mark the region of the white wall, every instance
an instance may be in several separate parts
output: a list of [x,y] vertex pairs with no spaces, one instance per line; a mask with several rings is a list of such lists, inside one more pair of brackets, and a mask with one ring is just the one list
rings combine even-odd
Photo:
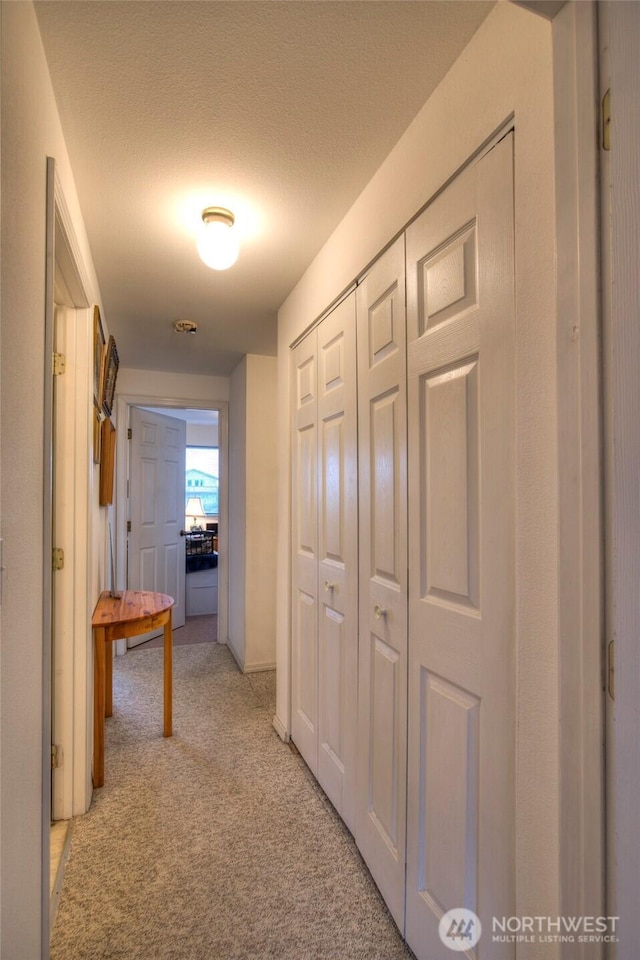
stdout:
[[173,405],[180,407],[190,403],[200,406],[214,405],[218,402],[227,401],[229,396],[229,380],[225,377],[210,376],[124,368],[120,368],[117,380],[117,394],[161,399],[165,401],[176,401]]
[[245,599],[246,461],[247,421],[246,413],[247,377],[247,359],[245,355],[230,376],[229,435],[229,597],[228,642],[238,662],[243,666],[245,653]]
[[275,547],[277,536],[276,512],[277,502],[277,359],[247,354],[232,373],[230,392],[230,532],[230,588],[229,645],[242,669],[248,671],[272,668],[275,664],[276,588]]
[[[1,843],[0,955],[8,960],[34,960],[41,957],[42,694],[43,678],[42,591],[43,550],[41,525],[32,521],[43,500],[43,432],[44,368],[46,157],[55,157],[59,177],[90,283],[93,302],[101,301],[32,3],[3,3],[0,9],[2,41],[2,219],[1,329],[2,347],[0,386],[2,416],[0,505],[5,565],[1,617],[2,646],[0,664],[0,797]],[[96,506],[94,515],[105,516]]]
[[518,854],[517,901],[522,912],[540,915],[556,915],[559,895],[558,848],[559,760],[557,526],[556,324],[553,87],[551,23],[511,4],[498,4],[352,207],[289,296],[279,312],[278,387],[279,456],[278,625],[278,676],[277,725],[289,730],[289,498],[289,346],[364,269],[401,228],[511,115],[515,115],[516,285],[518,394],[517,399],[517,477],[519,496],[516,537],[517,591],[517,692],[518,714],[517,819]]
[[186,440],[188,446],[199,446],[214,447],[218,445],[218,424],[199,424],[187,423]]
[[274,667],[276,651],[276,620],[277,466],[277,357],[247,355],[246,487],[246,531],[245,670]]

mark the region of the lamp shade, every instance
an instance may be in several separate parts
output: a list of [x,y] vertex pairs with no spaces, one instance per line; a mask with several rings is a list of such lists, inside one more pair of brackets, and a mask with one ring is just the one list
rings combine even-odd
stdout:
[[202,216],[203,223],[197,241],[197,248],[200,257],[206,265],[213,269],[224,270],[232,266],[237,259],[239,252],[238,242],[234,229],[235,218],[231,212],[223,208],[210,207],[204,210]]
[[194,524],[200,519],[204,518],[206,514],[200,497],[190,497],[187,502],[185,509],[185,517],[192,520]]

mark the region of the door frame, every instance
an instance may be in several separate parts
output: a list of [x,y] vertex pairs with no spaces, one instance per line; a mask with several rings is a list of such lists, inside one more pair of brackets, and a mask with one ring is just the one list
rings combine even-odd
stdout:
[[[90,420],[87,399],[91,390],[89,373],[92,369],[90,358],[93,350],[91,310],[78,304],[78,296],[69,295],[69,286],[65,283],[67,298],[74,305],[58,304],[56,295],[56,307],[62,306],[63,315],[56,318],[56,339],[63,347],[66,369],[54,382],[65,391],[55,402],[54,409],[63,403],[56,420],[65,424],[63,436],[54,432],[53,453],[57,481],[63,473],[64,491],[54,489],[54,508],[55,546],[64,548],[64,569],[53,574],[52,666],[54,707],[52,713],[52,741],[62,748],[61,765],[52,773],[52,821],[68,820],[87,811],[92,797],[91,768],[90,715],[87,708],[87,689],[92,689],[91,603],[89,545],[92,460],[89,440]],[[56,262],[56,287],[59,266]]]
[[606,596],[606,645],[613,644],[606,672],[612,670],[612,696],[607,689],[607,913],[619,917],[619,947],[610,943],[608,957],[626,958],[640,938],[640,914],[637,908],[637,892],[640,881],[640,836],[637,826],[638,795],[640,791],[640,753],[638,737],[640,718],[640,649],[637,638],[640,605],[636,579],[640,565],[640,527],[637,494],[640,483],[640,433],[637,412],[640,401],[637,361],[640,350],[640,328],[637,322],[637,265],[640,248],[637,229],[640,218],[640,198],[637,187],[637,141],[640,131],[635,95],[639,78],[636,50],[640,37],[640,21],[637,4],[599,3],[601,74],[600,96],[611,89],[612,139],[610,152],[602,151],[602,209],[604,453]]
[[[47,198],[45,312],[45,369],[44,440],[43,571],[42,807],[42,866],[41,887],[42,909],[42,957],[49,957],[50,917],[50,824],[54,811],[60,820],[86,813],[91,801],[92,720],[90,694],[92,690],[90,556],[91,533],[92,441],[89,405],[93,345],[91,311],[93,283],[83,259],[54,158],[47,157]],[[69,312],[66,362],[73,371],[65,411],[73,425],[69,442],[61,450],[53,431],[53,375],[51,359],[54,347],[55,329],[54,299],[61,290]],[[56,532],[57,544],[65,549],[64,586],[56,614],[57,637],[53,639],[53,609],[54,577],[51,566],[52,529],[55,507],[53,500],[53,458],[62,456],[72,467],[76,510],[67,512]],[[52,811],[51,743],[63,729],[63,762],[59,770],[57,810]],[[56,731],[51,720],[52,683],[56,684],[59,714]],[[62,671],[52,678],[54,642]]]
[[560,735],[560,913],[573,916],[605,915],[605,854],[604,699],[602,685],[604,657],[604,596],[601,343],[598,120],[599,116],[597,6],[593,1],[566,3],[553,21],[556,200],[556,246],[558,477],[558,588]]
[[[217,411],[219,416],[218,427],[219,467],[220,476],[219,507],[220,530],[219,534],[218,629],[218,643],[228,643],[228,522],[228,411],[229,401],[207,401],[128,394],[118,394],[116,398],[116,481],[114,507],[116,585],[118,589],[126,589],[127,561],[127,535],[128,503],[127,488],[129,472],[129,448],[127,438],[131,407],[149,406],[167,409],[167,414],[172,409],[196,409]],[[116,641],[116,655],[123,655],[126,651],[126,641]]]

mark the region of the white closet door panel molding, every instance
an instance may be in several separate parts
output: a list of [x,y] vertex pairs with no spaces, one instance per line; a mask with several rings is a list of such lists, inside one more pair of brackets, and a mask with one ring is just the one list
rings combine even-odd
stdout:
[[462,173],[407,231],[408,411],[409,439],[409,694],[406,937],[419,960],[437,960],[452,955],[437,934],[441,915],[453,907],[465,907],[479,914],[485,933],[474,955],[497,960],[514,957],[515,945],[490,942],[491,917],[514,915],[515,639],[515,372],[513,138],[510,134],[476,165]]
[[359,586],[360,624],[358,706],[358,767],[356,841],[400,929],[404,930],[406,799],[407,622],[406,369],[404,238],[400,238],[376,263],[357,288],[359,460]]

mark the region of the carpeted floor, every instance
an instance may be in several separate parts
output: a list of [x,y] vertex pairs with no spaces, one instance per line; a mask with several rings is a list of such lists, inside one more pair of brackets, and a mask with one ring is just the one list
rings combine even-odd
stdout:
[[95,792],[91,810],[75,822],[70,855],[51,944],[51,960],[349,960],[398,960],[413,957],[402,941],[349,834],[298,755],[278,738],[271,723],[274,710],[275,674],[241,675],[225,645],[203,643],[177,647],[174,652],[174,737],[162,738],[162,651],[154,648],[116,659],[114,666],[114,717],[107,721],[105,787]]
[[[173,630],[173,646],[197,643],[217,642],[217,614],[193,616],[186,618],[184,626]],[[163,647],[164,640],[162,634],[154,639],[146,641],[131,648],[132,652]]]

